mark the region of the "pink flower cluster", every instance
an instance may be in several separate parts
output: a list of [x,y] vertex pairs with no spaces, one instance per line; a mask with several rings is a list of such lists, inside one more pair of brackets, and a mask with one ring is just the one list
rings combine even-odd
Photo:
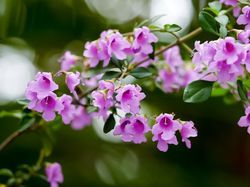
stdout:
[[180,90],[180,89],[185,87],[191,82],[197,79],[197,77],[196,72],[195,72],[189,67],[185,66],[185,64],[181,57],[179,48],[178,46],[174,46],[166,51],[163,55],[164,57],[164,68],[160,69],[159,71],[159,75],[157,79],[157,81],[161,83],[164,91],[168,93],[169,93]]
[[145,135],[146,133],[150,131],[150,127],[149,127],[147,119],[145,117],[138,115],[140,116],[135,116],[122,118],[121,117],[120,122],[118,126],[117,125],[113,133],[115,135],[121,135],[123,141],[126,142],[134,142],[135,144],[139,144],[147,141]]
[[114,95],[115,87],[114,83],[113,82],[105,81],[101,80],[99,83],[99,86],[97,90],[92,92],[91,95],[93,99],[93,106],[97,107],[98,109],[98,113],[95,114],[98,116],[104,117],[102,118],[105,120],[106,120],[108,116],[108,110],[112,107],[114,106],[113,95]]
[[112,30],[104,31],[101,34],[100,38],[95,41],[85,43],[85,50],[83,53],[84,57],[86,57],[90,67],[95,67],[102,61],[104,67],[108,65],[112,56],[113,56],[120,60],[125,60],[128,56],[132,56],[138,61],[143,59],[147,57],[147,55],[153,52],[152,44],[158,41],[157,37],[152,33],[150,31],[148,27],[141,27],[143,28],[138,28],[134,30],[134,39],[131,43],[128,37],[124,37],[122,34],[117,31]]
[[233,37],[228,37],[224,39],[219,39],[215,41],[207,42],[200,44],[200,42],[195,42],[195,52],[192,61],[196,65],[195,69],[199,74],[199,78],[202,79],[212,81],[218,81],[222,85],[226,85],[227,82],[235,82],[238,77],[244,75],[245,66],[248,72],[250,69],[248,68],[250,63],[249,58],[249,44],[243,44],[237,41]]
[[115,127],[114,135],[121,135],[122,140],[125,142],[133,142],[139,144],[147,141],[145,134],[148,132],[152,131],[153,136],[152,140],[158,142],[157,147],[160,151],[166,152],[168,149],[168,145],[171,144],[177,145],[178,141],[176,135],[177,132],[179,132],[181,136],[182,140],[188,148],[191,148],[191,143],[189,139],[191,137],[197,137],[197,131],[194,127],[193,122],[189,121],[185,122],[181,122],[177,120],[173,120],[174,116],[170,114],[160,114],[156,119],[156,124],[151,129],[148,124],[147,118],[143,116],[139,115],[128,117],[121,118],[119,125]]
[[181,136],[182,140],[182,142],[186,142],[185,143],[188,148],[191,148],[191,143],[189,139],[188,138],[197,136],[197,131],[194,127],[194,125],[192,121],[187,121],[182,124],[179,120],[174,120],[174,116],[170,114],[162,114],[156,118],[156,123],[153,127],[152,129],[153,137],[153,141],[157,141],[158,142],[157,147],[160,151],[166,152],[168,149],[168,145],[171,144],[177,145],[178,143],[176,135],[177,132],[179,132]]
[[[61,115],[62,119],[65,124],[71,124],[72,128],[76,129],[80,129],[87,125],[91,124],[91,117],[86,111],[84,107],[80,105],[77,106],[72,104],[73,100],[71,96],[64,94],[59,98],[54,91],[60,87],[53,81],[51,73],[45,72],[39,72],[33,81],[29,82],[25,94],[26,98],[30,101],[28,105],[28,108],[41,113],[45,121],[51,121],[55,119],[57,113]],[[73,74],[75,73],[70,73],[66,75],[66,83],[70,91],[74,95],[76,95],[75,91],[75,87],[80,83],[80,73]]]
[[[120,135],[122,140],[125,142],[134,142],[135,144],[139,144],[147,141],[145,134],[151,131],[148,123],[148,119],[144,116],[140,114],[140,102],[145,98],[145,94],[144,94],[139,86],[130,84],[121,87],[115,88],[114,82],[104,81],[103,80],[99,82],[99,86],[97,90],[92,93],[93,105],[98,108],[97,116],[103,117],[104,120],[106,120],[108,116],[108,112],[110,108],[116,106],[116,108],[119,108],[126,113],[126,117],[121,117],[119,124],[115,128],[113,132],[114,135]],[[197,136],[197,132],[194,127],[194,125],[191,121],[182,123],[177,120],[173,120],[173,115],[167,114],[163,114],[156,118],[156,123],[153,127],[152,132],[154,136],[152,141],[158,141],[158,149],[162,151],[167,151],[168,144],[173,144],[177,145],[178,143],[177,139],[175,135],[177,131],[179,131],[183,140],[188,148],[191,148],[191,144],[188,138]],[[169,135],[167,138],[167,134]]]
[[[145,134],[152,130],[149,126],[147,118],[140,114],[140,102],[146,97],[140,86],[130,84],[116,87],[114,83],[110,81],[99,81],[99,85],[97,89],[91,93],[92,101],[93,106],[97,107],[98,111],[91,114],[87,113],[85,107],[80,103],[74,103],[73,105],[73,98],[69,95],[64,94],[59,98],[54,91],[58,89],[58,85],[53,80],[51,74],[45,72],[41,73],[39,72],[36,76],[35,80],[30,82],[26,91],[26,98],[30,100],[28,108],[41,113],[43,118],[47,121],[50,121],[54,119],[57,113],[62,117],[62,121],[66,124],[71,124],[72,128],[76,129],[80,129],[91,123],[92,116],[96,116],[101,117],[106,120],[112,107],[119,108],[126,113],[126,116],[131,116],[121,118],[119,125],[115,127],[114,135],[121,135],[123,141],[128,142],[133,142],[138,144],[146,142]],[[186,122],[182,124],[177,120],[173,120],[173,115],[167,114],[163,114],[156,118],[156,123],[153,127],[152,132],[154,136],[152,141],[158,141],[158,149],[162,151],[166,151],[169,144],[178,144],[175,134],[178,130],[182,137],[182,141],[186,142],[187,148],[192,147],[188,138],[197,136],[197,133],[193,126],[193,122]],[[80,73],[71,73],[66,73],[66,83],[72,95],[76,95],[75,87],[80,84]],[[80,102],[79,97],[74,97]]]
[[93,104],[94,106],[98,108],[98,112],[97,115],[103,117],[103,119],[106,119],[108,115],[108,110],[112,107],[113,107],[116,102],[117,106],[117,107],[124,111],[125,113],[138,114],[140,110],[140,101],[144,99],[145,98],[145,94],[141,91],[141,87],[137,85],[135,85],[129,84],[119,88],[115,89],[115,86],[113,82],[105,81],[103,81],[103,80],[99,82],[99,86],[97,90],[92,92]]

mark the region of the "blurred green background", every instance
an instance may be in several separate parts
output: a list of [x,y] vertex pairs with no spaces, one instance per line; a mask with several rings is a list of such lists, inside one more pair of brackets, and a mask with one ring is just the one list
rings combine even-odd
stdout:
[[[146,90],[147,98],[143,104],[151,113],[158,114],[162,112],[174,113],[184,120],[193,120],[198,130],[198,137],[193,139],[192,149],[188,150],[181,142],[179,146],[171,146],[167,153],[158,152],[156,145],[149,140],[147,144],[137,145],[114,141],[112,137],[103,138],[103,135],[98,128],[88,127],[81,131],[74,131],[68,126],[60,128],[56,134],[55,150],[48,160],[52,162],[57,161],[62,163],[65,181],[61,186],[65,187],[80,186],[115,186],[148,187],[155,186],[188,187],[250,187],[250,138],[245,129],[240,128],[236,125],[239,118],[244,113],[240,104],[225,105],[221,98],[210,98],[207,102],[200,104],[186,104],[182,101],[181,94],[166,94],[157,89],[153,91]],[[101,31],[110,28],[117,28],[124,32],[131,31],[135,23],[152,16],[166,14],[157,24],[176,22],[184,28],[183,34],[194,28],[198,27],[197,14],[201,8],[208,3],[204,0],[176,0],[44,0],[0,0],[0,110],[11,110],[21,108],[15,102],[16,98],[21,98],[28,80],[32,79],[37,70],[50,71],[56,71],[59,67],[57,59],[67,48],[76,54],[81,55],[83,50],[83,46],[86,41],[97,39]],[[19,138],[7,148],[0,153],[0,168],[10,168],[14,170],[21,164],[35,164],[42,144],[37,133],[29,133]],[[18,120],[3,117],[0,121],[0,141],[4,140],[7,136],[18,128]],[[45,182],[35,178],[28,182],[26,186],[40,187],[49,185]],[[198,37],[204,41],[208,36],[204,33]],[[189,41],[191,46],[193,41]]]

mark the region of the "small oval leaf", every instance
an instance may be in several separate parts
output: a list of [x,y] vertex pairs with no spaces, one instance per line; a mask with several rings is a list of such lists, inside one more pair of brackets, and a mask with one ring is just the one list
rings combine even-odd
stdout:
[[13,172],[11,170],[4,168],[2,169],[0,169],[0,176],[7,176],[12,177],[13,176]]
[[124,63],[123,61],[119,60],[113,55],[110,60],[110,64],[114,64],[117,68],[122,69],[122,67]]
[[203,80],[198,80],[191,83],[185,88],[183,96],[183,100],[188,103],[199,103],[205,101],[210,97],[212,90],[213,84],[214,82],[207,81]]
[[243,86],[243,82],[241,80],[237,80],[237,90],[240,97],[242,101],[247,101],[248,100],[247,91],[244,85]]
[[152,72],[151,72],[146,68],[142,67],[138,67],[134,69],[130,72],[130,76],[131,75],[136,78],[139,79],[140,79],[152,76]]
[[177,32],[181,30],[182,29],[179,25],[175,24],[167,24],[165,25],[164,26],[164,31],[169,32]]
[[121,74],[121,72],[115,71],[109,71],[105,72],[102,78],[102,79],[107,80],[108,80],[119,77]]
[[103,132],[106,133],[110,132],[113,128],[114,130],[115,124],[115,119],[113,114],[110,114],[110,115],[106,121],[103,128]]
[[203,30],[216,35],[219,36],[219,27],[217,22],[214,17],[215,16],[213,16],[209,13],[206,11],[202,10],[199,14],[199,18],[200,26],[201,26]]

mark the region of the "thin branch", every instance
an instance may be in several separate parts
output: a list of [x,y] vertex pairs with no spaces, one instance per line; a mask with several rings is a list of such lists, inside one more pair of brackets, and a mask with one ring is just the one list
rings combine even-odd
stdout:
[[1,151],[8,145],[12,142],[24,132],[25,131],[19,132],[21,131],[16,131],[14,132],[8,137],[0,144],[0,151]]
[[0,145],[0,152],[11,143],[18,137],[25,133],[26,132],[32,130],[34,130],[40,127],[41,126],[34,126],[34,124],[28,128],[24,130],[18,130],[14,132],[3,141]]

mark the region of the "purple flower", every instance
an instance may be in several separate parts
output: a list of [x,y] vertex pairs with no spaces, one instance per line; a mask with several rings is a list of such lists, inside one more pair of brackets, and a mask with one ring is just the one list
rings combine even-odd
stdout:
[[210,42],[206,42],[203,44],[196,43],[196,51],[193,57],[193,61],[196,65],[195,70],[199,75],[200,79],[204,80],[213,81],[217,81],[223,85],[221,86],[226,86],[226,83],[230,81],[234,81],[240,76],[244,74],[242,63],[243,65],[246,58],[246,51],[245,47],[241,44],[236,42],[234,38],[230,37],[225,38]]
[[76,64],[77,60],[77,56],[73,55],[70,51],[66,51],[63,56],[59,59],[59,61],[61,64],[61,70],[63,71],[67,71],[71,69]]
[[108,43],[108,52],[109,56],[110,56],[114,55],[117,59],[122,60],[126,59],[127,57],[128,51],[130,50],[131,46],[131,44],[124,38],[123,37],[119,32],[115,32],[109,36]]
[[121,135],[124,142],[134,142],[135,144],[139,144],[147,141],[145,135],[146,133],[150,131],[150,126],[149,128],[147,120],[145,117],[141,116],[135,116],[128,118],[126,117],[121,119],[119,125],[115,127],[114,134],[115,135]]
[[136,114],[139,112],[140,108],[140,101],[145,98],[145,94],[141,92],[141,87],[137,85],[136,86],[134,85],[128,84],[123,87],[119,88],[116,92],[117,93],[116,98],[116,99],[120,104],[121,109],[125,112],[129,113]]
[[166,152],[168,149],[168,144],[172,144],[177,145],[178,143],[176,136],[176,134],[175,136],[177,130],[180,130],[181,126],[179,122],[173,119],[174,118],[173,115],[169,114],[160,114],[156,119],[156,123],[153,127],[152,130],[153,136],[152,140],[154,141],[158,141],[157,148],[161,151]]
[[108,116],[108,110],[114,105],[113,98],[114,90],[115,86],[113,82],[110,82],[101,80],[99,83],[99,86],[97,91],[93,91],[91,95],[93,99],[93,105],[99,108],[97,115],[99,116],[102,116],[104,120],[106,120]]
[[66,74],[66,81],[65,79],[67,86],[72,94],[73,94],[76,99],[78,99],[78,96],[75,90],[75,87],[79,85],[80,83],[80,73],[78,72],[74,73],[70,72]]
[[233,9],[233,16],[237,18],[240,14],[241,12],[241,7],[237,6],[236,5]]
[[93,101],[93,105],[97,107],[98,109],[98,113],[95,113],[99,116],[102,116],[104,120],[106,120],[108,116],[108,111],[114,104],[113,97],[115,86],[113,82],[110,82],[102,80],[99,82],[99,86],[97,90],[92,92],[91,97],[92,95]]
[[176,91],[178,91],[179,90],[181,86],[180,87],[181,80],[180,76],[175,72],[168,71],[168,70],[163,69],[159,71],[159,76],[157,80],[161,82],[163,87],[163,89],[166,93],[170,93]]
[[31,100],[35,98],[35,95],[37,98],[41,98],[47,95],[49,92],[54,91],[58,89],[58,85],[53,81],[51,73],[43,72],[38,72],[36,76],[34,81],[30,81],[28,85],[26,90],[26,94],[25,94],[27,99]]
[[94,88],[98,86],[98,83],[101,79],[103,75],[104,74],[100,74],[93,76],[89,77],[84,74],[82,76],[83,81],[82,79],[82,84],[87,87],[90,88]]
[[57,163],[50,163],[46,165],[45,172],[47,177],[47,181],[49,182],[51,187],[58,187],[58,183],[63,183],[64,179],[64,177],[62,171],[61,166],[60,164],[56,162]]
[[116,135],[121,135],[122,140],[125,142],[131,142],[132,140],[132,136],[129,134],[127,129],[130,124],[131,126],[131,119],[127,117],[123,117],[125,118],[121,118],[118,126],[115,127],[113,134]]
[[83,53],[84,56],[88,58],[88,62],[91,68],[92,67],[96,67],[98,64],[100,60],[99,56],[99,52],[98,45],[97,41],[92,41],[94,42],[87,42],[85,45],[85,49]]
[[108,111],[113,105],[113,101],[112,99],[108,99],[106,94],[100,91],[93,91],[91,95],[93,99],[93,106],[94,106],[98,107],[98,111],[97,115],[100,116],[102,116],[104,120],[106,120],[108,116]]
[[25,92],[25,98],[29,100],[28,107],[29,109],[33,109],[36,105],[39,100],[38,101],[37,93],[30,90],[28,86]]
[[99,39],[98,43],[99,47],[99,56],[100,60],[104,61],[103,62],[103,67],[107,66],[109,63],[111,57],[108,51],[108,41],[105,39],[101,39],[103,38]]
[[115,86],[113,82],[101,80],[100,82],[99,80],[99,85],[98,89],[101,90],[105,90],[107,93],[107,98],[108,98],[112,99],[113,97]]
[[153,52],[153,48],[151,44],[157,42],[158,40],[158,38],[152,33],[151,33],[149,28],[145,26],[141,28],[136,28],[134,31],[134,39],[135,37],[133,44],[133,49],[136,53],[139,52],[147,55]]
[[149,128],[148,123],[146,118],[142,116],[135,116],[131,117],[131,124],[126,127],[128,127],[127,129],[128,133],[132,136],[132,140],[135,144],[139,144],[143,142],[146,142],[147,140],[145,136],[146,133],[150,131],[150,126]]
[[245,6],[242,10],[243,14],[242,14],[238,17],[237,22],[239,25],[246,25],[245,29],[248,30],[250,30],[250,6]]
[[250,49],[247,53],[245,61],[246,62],[242,63],[246,65],[246,69],[248,72],[249,74],[250,72]]
[[52,92],[57,89],[58,89],[58,85],[52,80],[52,76],[51,73],[42,72],[44,73],[39,72],[36,76],[34,81],[29,82],[25,93],[25,97],[31,102],[28,104],[28,108],[43,113],[42,116],[46,121],[50,121],[54,119],[55,117],[55,112],[57,112],[61,110],[62,106],[58,100],[57,96]]
[[250,40],[250,30],[245,30],[247,31],[243,31],[238,34],[238,40],[239,40],[245,44],[249,44]]
[[62,119],[65,125],[66,124],[70,124],[71,121],[73,117],[73,112],[75,109],[73,104],[72,106],[72,97],[68,95],[65,94],[63,95],[59,98],[59,102],[61,103],[63,107],[62,106],[62,110],[59,111],[59,113],[62,117]]
[[168,139],[164,139],[162,136],[162,134],[158,134],[154,136],[152,140],[154,141],[158,141],[157,146],[158,150],[162,151],[163,152],[167,152],[168,148],[168,146],[169,144],[178,145],[178,141],[175,135]]
[[131,50],[131,44],[117,31],[107,30],[109,31],[104,31],[101,33],[101,37],[96,41],[91,42],[87,42],[85,45],[85,49],[83,55],[88,58],[88,62],[91,68],[92,67],[96,67],[100,61],[103,61],[103,65],[104,67],[108,65],[111,57],[114,55],[117,59],[122,60],[126,59],[126,58],[128,54]]
[[191,82],[197,79],[197,73],[192,69],[185,65],[180,54],[179,47],[176,46],[169,49],[163,54],[165,62],[165,68],[160,69],[159,71],[159,75],[156,80],[163,85],[162,86],[164,91],[168,93],[172,92],[177,91],[182,88],[185,87]]
[[217,72],[217,80],[218,82],[223,84],[227,82],[231,82],[235,81],[237,77],[243,74],[243,70],[241,65],[239,64],[241,63],[229,64],[224,60],[225,61],[220,61],[211,63],[209,67],[209,71],[214,72],[212,71]]
[[193,56],[192,61],[196,66],[195,69],[198,71],[200,71],[207,67],[212,60],[213,62],[213,59],[216,53],[216,43],[214,41],[207,43],[209,42],[206,42],[202,44],[201,45],[199,41],[196,41],[195,44],[195,52]]
[[236,62],[239,58],[240,53],[242,53],[243,49],[241,45],[235,42],[235,39],[231,37],[228,37],[224,39],[219,39],[217,45],[217,50],[214,59],[216,61],[222,61],[226,60],[228,64],[232,64]]
[[56,116],[55,112],[61,111],[63,107],[61,103],[59,101],[57,97],[53,92],[49,92],[47,95],[42,98],[39,99],[34,107],[35,108],[29,108],[34,110],[36,110],[35,111],[43,113],[42,116],[43,117],[45,121],[50,121],[54,120],[55,116]]
[[148,55],[143,53],[139,53],[141,52],[133,54],[133,59],[131,63],[135,64],[139,64],[137,63],[143,61],[146,59],[148,59],[148,60],[147,60],[143,63],[137,66],[140,67],[147,67],[152,63],[155,61],[157,61],[157,57],[156,56],[154,60],[150,59],[149,60],[148,57]]
[[236,6],[238,4],[238,0],[220,0],[220,2],[225,4],[226,5]]
[[186,142],[185,143],[188,149],[189,148],[190,150],[191,146],[191,142],[188,138],[192,137],[196,137],[197,135],[197,131],[194,126],[194,123],[192,121],[188,121],[183,124],[181,129],[180,132],[182,138],[182,142]]
[[180,54],[180,50],[178,46],[174,46],[163,53],[164,58],[166,62],[169,66],[172,69],[170,70],[175,70],[175,68],[177,68],[183,65],[183,61],[181,56]]
[[76,130],[79,130],[85,127],[86,126],[91,124],[92,119],[90,115],[90,114],[87,113],[84,107],[80,106],[79,106],[74,110],[72,122],[71,125],[71,127]]
[[248,127],[247,132],[248,130],[249,135],[250,133],[250,106],[248,106],[245,110],[245,116],[242,116],[238,122],[238,125],[241,127]]

